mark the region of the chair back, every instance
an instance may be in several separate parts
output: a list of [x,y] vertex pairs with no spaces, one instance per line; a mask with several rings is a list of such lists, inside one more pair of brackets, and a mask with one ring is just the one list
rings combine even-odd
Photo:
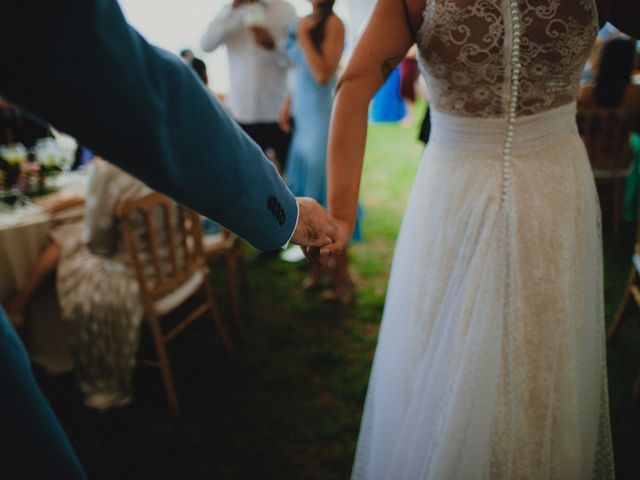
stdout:
[[183,206],[179,205],[164,195],[155,192],[140,198],[120,203],[116,212],[121,224],[125,244],[130,253],[132,263],[142,291],[143,300],[148,308],[157,300],[167,295],[192,278],[196,272],[206,269],[202,246],[202,227],[199,215]]
[[630,144],[630,137],[637,120],[637,113],[623,107],[613,109],[597,107],[579,108],[577,116],[578,130],[585,144],[594,173],[603,172],[609,171],[611,175],[619,177],[625,175],[632,159],[632,152]]

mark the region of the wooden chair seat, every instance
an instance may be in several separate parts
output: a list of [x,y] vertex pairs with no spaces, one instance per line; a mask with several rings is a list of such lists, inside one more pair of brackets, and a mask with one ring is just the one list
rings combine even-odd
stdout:
[[203,240],[203,249],[207,257],[217,256],[225,254],[233,249],[236,243],[239,239],[235,234],[226,235],[222,232],[216,234],[204,235]]
[[[207,314],[213,321],[229,354],[235,355],[234,347],[219,314],[209,279],[209,272],[202,246],[202,225],[198,214],[177,204],[167,197],[156,192],[142,198],[121,203],[117,211],[121,224],[124,238],[140,288],[140,295],[155,347],[155,358],[143,360],[145,364],[157,367],[161,370],[167,401],[173,413],[178,416],[180,410],[166,347],[167,343],[196,320]],[[199,293],[202,298],[179,322],[173,316],[170,326],[164,323],[165,318],[188,300],[195,299]]]
[[633,156],[630,143],[631,134],[638,123],[638,113],[624,105],[613,109],[594,106],[580,108],[577,115],[578,129],[585,145],[594,175],[602,207],[605,213],[605,197],[609,196],[609,218],[614,239],[619,238],[624,191],[625,178],[629,172]]
[[155,311],[160,315],[165,315],[173,311],[196,293],[206,279],[204,273],[201,271],[196,271],[190,279],[185,282],[173,291],[162,297],[154,302]]

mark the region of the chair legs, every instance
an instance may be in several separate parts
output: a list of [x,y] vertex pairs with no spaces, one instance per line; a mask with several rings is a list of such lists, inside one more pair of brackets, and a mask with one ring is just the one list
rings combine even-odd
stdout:
[[[180,415],[180,406],[178,401],[173,379],[173,376],[166,347],[166,342],[170,339],[164,336],[157,316],[149,316],[148,321],[153,339],[156,353],[157,361],[146,361],[144,362],[159,368],[162,376],[166,399],[172,413],[177,417]],[[208,282],[204,282],[204,288],[206,296],[206,304],[210,312],[217,330],[221,337],[226,349],[231,357],[236,358],[236,353],[228,332],[221,319],[213,294],[211,286]]]
[[205,285],[207,300],[214,324],[219,333],[228,352],[231,357],[235,358],[236,354],[235,349],[232,343],[228,332],[222,321],[213,293],[210,283],[207,281]]
[[240,274],[241,287],[245,291],[249,290],[250,285],[246,263],[244,247],[240,243],[238,246],[237,261],[238,267]]
[[615,179],[612,188],[612,198],[611,202],[612,208],[611,213],[612,235],[613,239],[617,242],[620,238],[620,234],[621,214],[623,198],[623,190],[624,184],[623,179]]
[[[607,333],[607,343],[610,343],[615,337],[625,319],[629,307],[631,303],[639,303],[640,299],[640,290],[636,284],[638,277],[638,272],[634,266],[632,266],[631,270],[624,294],[619,307],[615,315],[612,323]],[[640,408],[640,375],[635,379],[632,395],[632,402],[636,407]]]
[[173,380],[173,377],[169,361],[165,343],[160,327],[158,317],[154,318],[150,318],[149,321],[151,331],[154,341],[156,353],[158,361],[158,365],[161,371],[167,401],[172,412],[176,417],[180,415],[180,409]]
[[240,302],[237,283],[237,271],[236,258],[227,255],[224,259],[225,277],[230,304],[234,320],[239,330],[243,330],[243,326],[241,317]]

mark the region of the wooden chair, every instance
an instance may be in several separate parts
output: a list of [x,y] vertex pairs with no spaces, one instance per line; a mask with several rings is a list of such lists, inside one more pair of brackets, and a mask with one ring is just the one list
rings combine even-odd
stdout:
[[[620,328],[626,319],[631,304],[635,303],[636,306],[640,306],[640,226],[636,243],[629,276],[623,297],[610,327],[607,333],[607,343],[611,343],[618,333]],[[640,374],[635,381],[632,396],[632,401],[640,408]]]
[[[142,198],[121,203],[117,212],[122,226],[124,237],[140,287],[141,298],[154,343],[156,358],[152,360],[143,360],[144,364],[160,368],[168,403],[174,415],[179,415],[180,410],[166,348],[166,344],[195,320],[205,314],[210,314],[228,352],[234,357],[234,348],[226,329],[222,322],[212,291],[208,275],[208,270],[202,248],[202,228],[199,215],[177,204],[169,198],[158,193],[153,193]],[[198,293],[202,294],[204,301],[200,303],[185,317],[170,328],[163,326],[164,318]]]
[[243,324],[241,316],[240,299],[237,275],[239,272],[242,288],[247,290],[249,281],[246,267],[244,247],[240,238],[233,233],[223,228],[219,234],[205,235],[203,239],[203,248],[205,257],[208,259],[220,258],[223,262],[225,273],[225,277],[226,289],[213,289],[217,294],[218,292],[225,293],[228,297],[233,317],[237,327],[241,330],[243,329]]
[[633,156],[630,145],[630,136],[633,130],[637,125],[637,113],[623,107],[615,109],[609,109],[597,107],[581,108],[578,112],[577,121],[580,134],[585,144],[598,188],[602,206],[603,195],[608,189],[609,193],[609,209],[613,238],[618,239],[619,235],[625,179],[628,173]]

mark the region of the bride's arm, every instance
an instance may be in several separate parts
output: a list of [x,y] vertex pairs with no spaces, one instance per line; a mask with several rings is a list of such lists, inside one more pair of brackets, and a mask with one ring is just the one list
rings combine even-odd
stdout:
[[379,0],[364,33],[359,41],[337,88],[331,124],[327,163],[328,181],[328,209],[340,223],[340,234],[338,240],[320,251],[324,255],[334,253],[346,247],[354,228],[358,196],[366,139],[368,107],[371,98],[402,59],[415,40],[415,34],[420,24],[425,4],[424,0]]

